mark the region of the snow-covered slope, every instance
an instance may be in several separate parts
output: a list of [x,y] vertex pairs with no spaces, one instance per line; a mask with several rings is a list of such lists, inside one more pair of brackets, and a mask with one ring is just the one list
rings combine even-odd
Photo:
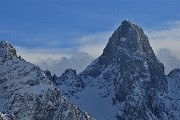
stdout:
[[14,115],[4,114],[0,112],[0,120],[16,120],[16,117]]
[[[69,72],[65,72],[61,77],[56,80],[60,88],[64,93],[68,95],[69,99],[90,113],[94,116],[99,120],[111,119],[128,120],[176,120],[180,119],[178,109],[175,104],[176,104],[168,95],[168,86],[166,77],[164,73],[164,67],[162,63],[157,59],[150,45],[147,37],[144,33],[142,29],[138,26],[127,20],[125,20],[111,36],[108,43],[103,51],[102,55],[90,64],[83,72],[78,75],[74,72],[73,74],[69,74]],[[75,86],[78,81],[84,85],[80,90]]]
[[69,102],[62,94],[52,81],[47,78],[44,73],[39,67],[27,62],[20,57],[17,57],[15,49],[6,41],[2,41],[0,44],[0,104],[1,118],[5,116],[1,113],[9,114],[13,114],[17,120],[92,120],[91,116],[84,112],[77,106]]
[[178,106],[180,110],[180,67],[178,70],[178,68],[173,70],[167,75],[168,85],[168,93],[171,98],[172,99],[178,104],[175,106]]

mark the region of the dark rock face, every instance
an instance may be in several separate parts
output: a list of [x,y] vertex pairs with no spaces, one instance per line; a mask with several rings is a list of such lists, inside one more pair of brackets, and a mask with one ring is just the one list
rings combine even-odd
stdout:
[[[78,79],[82,79],[86,86],[84,89],[85,93],[87,89],[96,89],[99,91],[98,96],[105,99],[112,100],[111,102],[116,108],[116,119],[151,119],[174,119],[178,118],[179,114],[175,114],[177,113],[176,108],[173,108],[175,112],[170,112],[174,103],[168,98],[167,92],[168,90],[166,77],[164,73],[164,68],[163,64],[159,62],[154,53],[150,45],[147,37],[144,33],[142,29],[138,26],[127,20],[124,20],[119,28],[114,32],[110,38],[108,43],[103,51],[102,55],[93,62],[81,73],[77,77]],[[83,101],[84,97],[79,96],[78,99]],[[167,101],[172,105],[171,107],[167,107]],[[111,106],[111,104],[107,104],[107,106]],[[91,99],[98,99],[96,98],[88,98]],[[80,91],[77,95],[80,95]],[[62,75],[59,79],[61,80]],[[74,82],[76,79],[74,77]],[[92,113],[92,111],[89,112]]]
[[169,98],[170,96],[172,100],[175,101],[175,105],[178,109],[180,112],[180,68],[177,68],[173,70],[167,75],[168,85],[168,92]]
[[13,57],[17,57],[16,52],[16,51],[11,44],[6,41],[1,41],[0,44],[0,59],[4,60],[8,59],[12,59]]
[[[151,80],[146,83],[147,81],[142,82],[142,84],[150,84],[149,86],[153,87],[152,86],[156,87],[156,90],[159,90],[163,92],[167,92],[167,83],[166,78],[164,74],[164,68],[163,64],[158,61],[149,43],[147,36],[146,36],[141,28],[134,24],[129,21],[125,20],[126,21],[123,21],[121,26],[116,30],[110,38],[108,43],[104,50],[102,55],[99,57],[97,63],[95,60],[95,64],[91,65],[84,71],[81,73],[90,76],[97,78],[96,77],[101,74],[103,70],[107,68],[109,66],[111,66],[114,70],[110,69],[110,71],[106,71],[112,73],[112,71],[117,71],[116,76],[120,76],[117,79],[116,77],[115,84],[121,85],[117,82],[124,82],[128,83],[128,86],[125,84],[124,85],[118,88],[128,88],[133,85],[132,84],[138,80],[143,79],[150,79]],[[123,90],[118,90],[117,93],[121,92]],[[90,71],[88,68],[91,68]],[[102,73],[105,74],[107,73]],[[105,78],[108,79],[110,78]]]
[[64,94],[69,97],[74,95],[76,93],[83,90],[85,86],[85,84],[79,76],[77,75],[75,70],[71,69],[67,69],[57,80],[56,78],[56,85],[61,86],[61,89]]
[[55,83],[57,78],[58,78],[55,73],[53,76],[52,76],[50,71],[46,70],[44,72],[47,78],[53,82]]
[[[56,86],[52,81],[48,79],[44,72],[39,67],[27,62],[21,58],[16,57],[16,53],[14,48],[10,44],[6,42],[1,42],[0,47],[1,54],[0,63],[0,111],[9,114],[13,114],[17,120],[73,120],[92,120],[93,118],[85,112],[75,105],[69,102],[62,94]],[[4,116],[4,114],[0,114],[0,118],[6,117],[9,120],[15,120],[9,118],[12,116]]]
[[[167,81],[164,72],[164,68],[163,64],[158,61],[150,45],[147,37],[141,28],[134,24],[129,21],[125,20],[122,24],[113,34],[110,38],[108,43],[103,52],[103,53],[93,65],[88,66],[86,70],[81,73],[81,75],[90,76],[94,78],[98,78],[99,76],[103,76],[102,80],[112,80],[115,87],[115,100],[121,102],[125,101],[125,106],[124,113],[127,118],[138,119],[141,117],[141,119],[148,119],[148,115],[150,114],[155,117],[159,116],[159,118],[164,118],[160,114],[164,113],[164,110],[152,111],[157,107],[151,105],[155,103],[155,99],[157,96],[157,92],[162,93],[167,93]],[[113,74],[114,78],[110,75]],[[109,67],[111,69],[105,69]],[[150,113],[146,111],[151,111]],[[133,104],[129,103],[133,102]],[[95,70],[95,75],[94,73]]]

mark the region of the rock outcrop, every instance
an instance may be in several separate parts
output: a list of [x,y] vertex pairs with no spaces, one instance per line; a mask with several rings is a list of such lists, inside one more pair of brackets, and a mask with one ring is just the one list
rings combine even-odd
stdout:
[[[74,95],[68,98],[96,117],[98,119],[107,119],[130,120],[174,120],[179,119],[179,113],[174,101],[168,96],[168,83],[166,77],[164,73],[164,67],[162,63],[158,60],[153,51],[149,43],[148,38],[140,27],[130,21],[126,20],[117,28],[109,39],[109,41],[103,51],[102,55],[100,56],[88,66],[85,70],[75,77],[72,81],[77,81],[77,79],[75,78],[82,79],[85,87],[82,91],[75,92]],[[61,76],[57,81],[65,81]],[[66,83],[59,85],[60,88],[66,84]],[[67,89],[62,89],[63,91]],[[62,75],[66,74],[66,72]],[[68,75],[69,77],[72,75]]]
[[[0,42],[0,111],[6,114],[12,114],[18,120],[92,120],[93,118],[87,113],[82,110],[77,106],[68,101],[62,94],[61,92],[52,81],[48,79],[44,72],[39,67],[32,64],[26,61],[20,57],[17,57],[15,50],[10,43],[6,42]],[[1,113],[1,119],[11,120],[7,115],[5,119],[5,115]]]

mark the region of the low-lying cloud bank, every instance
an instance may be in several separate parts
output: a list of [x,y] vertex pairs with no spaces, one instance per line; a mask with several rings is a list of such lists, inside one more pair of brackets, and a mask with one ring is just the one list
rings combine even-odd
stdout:
[[76,70],[77,72],[78,73],[82,71],[87,65],[91,63],[94,59],[90,54],[83,52],[81,52],[76,49],[38,49],[33,49],[33,50],[16,46],[15,47],[17,50],[19,55],[21,55],[24,59],[37,65],[42,69],[51,71],[52,74],[55,74],[59,76],[67,69],[71,68]]
[[87,65],[91,63],[94,59],[93,57],[86,53],[77,52],[75,55],[71,55],[73,56],[69,58],[67,57],[62,57],[62,58],[58,60],[53,60],[55,59],[51,58],[45,60],[41,60],[37,63],[35,64],[38,64],[42,69],[52,71],[50,72],[54,73],[59,76],[67,69],[71,68],[76,70],[77,73],[79,73],[84,69],[86,69],[84,68],[88,66]]
[[[80,72],[97,57],[102,54],[103,49],[107,43],[109,38],[113,32],[114,31],[104,31],[106,32],[101,32],[93,34],[83,36],[79,38],[75,38],[78,46],[75,48],[66,49],[56,48],[47,48],[49,49],[43,48],[39,49],[37,48],[33,49],[33,50],[16,46],[18,53],[28,61],[29,61],[38,65],[43,69],[45,70],[49,70],[54,74],[61,75],[65,70],[69,68],[76,69],[78,73]],[[179,48],[180,42],[180,21],[176,21],[176,22],[169,23],[168,22],[167,27],[157,30],[145,30],[145,32],[149,38],[150,43],[158,58],[165,66],[165,73],[168,74],[172,69],[180,67],[180,46]]]
[[149,38],[151,45],[157,56],[160,61],[164,64],[165,68],[165,73],[168,74],[172,69],[176,68],[180,68],[180,46],[179,48],[180,42],[180,21],[176,21],[174,22],[168,23],[166,28],[158,30],[153,30],[145,31],[148,33],[146,33]]

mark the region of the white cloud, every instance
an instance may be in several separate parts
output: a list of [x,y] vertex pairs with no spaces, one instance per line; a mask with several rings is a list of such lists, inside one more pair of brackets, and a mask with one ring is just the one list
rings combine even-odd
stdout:
[[107,42],[107,41],[111,35],[112,33],[112,31],[106,31],[104,32],[100,32],[88,35],[85,35],[79,38],[77,39],[79,39],[79,43],[82,45],[86,45],[89,44],[87,45],[92,44],[106,44]]
[[98,44],[100,45],[96,44],[98,45],[93,44],[95,45],[92,44],[90,45],[86,45],[79,47],[79,51],[87,53],[91,55],[95,58],[101,55],[105,46],[105,44]]
[[169,48],[175,50],[179,49],[180,50],[178,46],[180,42],[180,21],[174,21],[176,22],[168,23],[166,28],[159,30],[148,30],[146,31],[149,38],[152,46],[155,50],[156,51],[161,48],[165,48],[163,47]]
[[[24,48],[16,46],[18,53],[24,58],[28,61],[32,62],[36,64],[37,64],[44,69],[47,69],[59,75],[68,68],[72,68],[77,70],[79,72],[83,70],[92,60],[102,54],[104,48],[107,43],[109,38],[113,32],[114,31],[106,31],[104,32],[100,32],[93,34],[87,35],[77,38],[76,39],[78,46],[75,48],[68,49],[54,48],[53,49],[49,48],[50,49],[44,48],[38,48],[32,49]],[[180,21],[176,21],[167,24],[167,27],[157,30],[146,30],[145,32],[149,38],[151,45],[157,56],[164,64],[166,69],[166,73],[167,73],[171,70],[176,67],[180,67],[179,65],[180,55],[180,46],[179,48],[180,42]],[[169,58],[168,60],[166,59]]]
[[76,70],[78,74],[81,71],[86,68],[85,67],[91,63],[94,59],[92,56],[87,53],[80,52],[77,50],[72,48],[72,49],[51,48],[38,48],[30,49],[17,46],[13,46],[16,48],[17,52],[17,54],[22,56],[25,60],[33,63],[37,65],[42,69],[44,70],[48,70],[52,72],[52,74],[57,74],[58,76],[62,74],[66,69],[71,68]]
[[[18,55],[20,55],[26,60],[35,64],[39,66],[44,70],[49,70],[54,74],[60,75],[62,73],[67,69],[70,68],[77,70],[78,73],[82,71],[88,65],[97,57],[101,54],[102,54],[103,49],[108,41],[108,39],[111,34],[111,32],[106,32],[108,31],[104,32],[101,32],[84,36],[79,37],[81,38],[76,38],[76,41],[78,41],[79,46],[75,48],[68,49],[56,48],[33,48],[33,49],[21,47],[19,46],[13,46],[16,48]],[[52,42],[53,44],[57,42],[55,42],[49,41]]]
[[26,60],[33,63],[37,63],[40,60],[45,60],[51,58],[55,60],[58,60],[62,58],[63,57],[65,57],[70,58],[71,56],[72,55],[68,54],[68,51],[70,51],[69,49],[53,48],[54,49],[50,48],[36,48],[30,49],[32,48],[26,48],[18,46],[13,46],[16,48],[17,52],[17,54],[21,56]]
[[166,48],[162,48],[164,49],[160,49],[157,54],[157,57],[162,61],[160,62],[164,63],[165,67],[165,73],[168,74],[171,70],[175,68],[180,67],[180,59],[177,58],[172,52],[172,51]]
[[104,49],[106,44],[107,44],[109,38],[113,32],[111,31],[106,31],[104,32],[100,32],[93,34],[82,36],[81,38],[77,38],[79,39],[80,46],[78,48],[79,51],[88,53],[89,54],[93,56],[93,57],[97,57],[102,54],[103,50]]
[[[159,30],[148,30],[146,31],[150,41],[151,45],[153,49],[157,55],[158,58],[164,63],[166,72],[167,73],[173,69],[177,67],[179,67],[180,69],[180,63],[179,65],[180,57],[180,46],[179,48],[180,42],[180,21],[173,21],[175,22],[171,22],[167,23],[167,27]],[[169,57],[171,58],[168,58]]]
[[[145,31],[149,39],[151,45],[155,53],[160,61],[162,61],[165,66],[165,70],[166,74],[176,67],[180,67],[179,60],[180,62],[180,46],[180,21],[171,21],[173,22],[168,22],[165,27],[158,29],[150,29]],[[83,51],[88,53],[96,57],[98,57],[102,52],[109,38],[113,32],[114,31],[109,31],[107,32],[101,32],[94,34],[86,36],[83,36],[81,39],[81,43],[82,41],[83,45],[79,47],[79,51]],[[167,60],[165,59],[170,58]]]
[[79,37],[81,38],[76,38],[76,41],[78,41],[79,46],[75,48],[68,49],[56,48],[33,48],[33,49],[16,46],[15,47],[17,51],[18,55],[20,55],[26,60],[40,66],[43,70],[49,70],[53,73],[52,74],[56,73],[55,74],[59,75],[67,69],[70,68],[77,70],[78,73],[82,71],[88,65],[97,57],[102,54],[103,49],[108,41],[109,36],[111,36],[111,32],[107,31],[105,32],[101,32],[84,36]]
[[72,55],[73,56],[69,58],[65,57],[62,57],[62,58],[58,60],[54,60],[53,58],[50,58],[46,60],[41,60],[37,63],[35,64],[37,64],[44,70],[48,70],[52,72],[53,73],[54,73],[59,76],[67,69],[71,68],[76,70],[78,74],[80,72],[88,66],[94,59],[93,57],[86,53],[82,53],[78,52],[77,53]]

